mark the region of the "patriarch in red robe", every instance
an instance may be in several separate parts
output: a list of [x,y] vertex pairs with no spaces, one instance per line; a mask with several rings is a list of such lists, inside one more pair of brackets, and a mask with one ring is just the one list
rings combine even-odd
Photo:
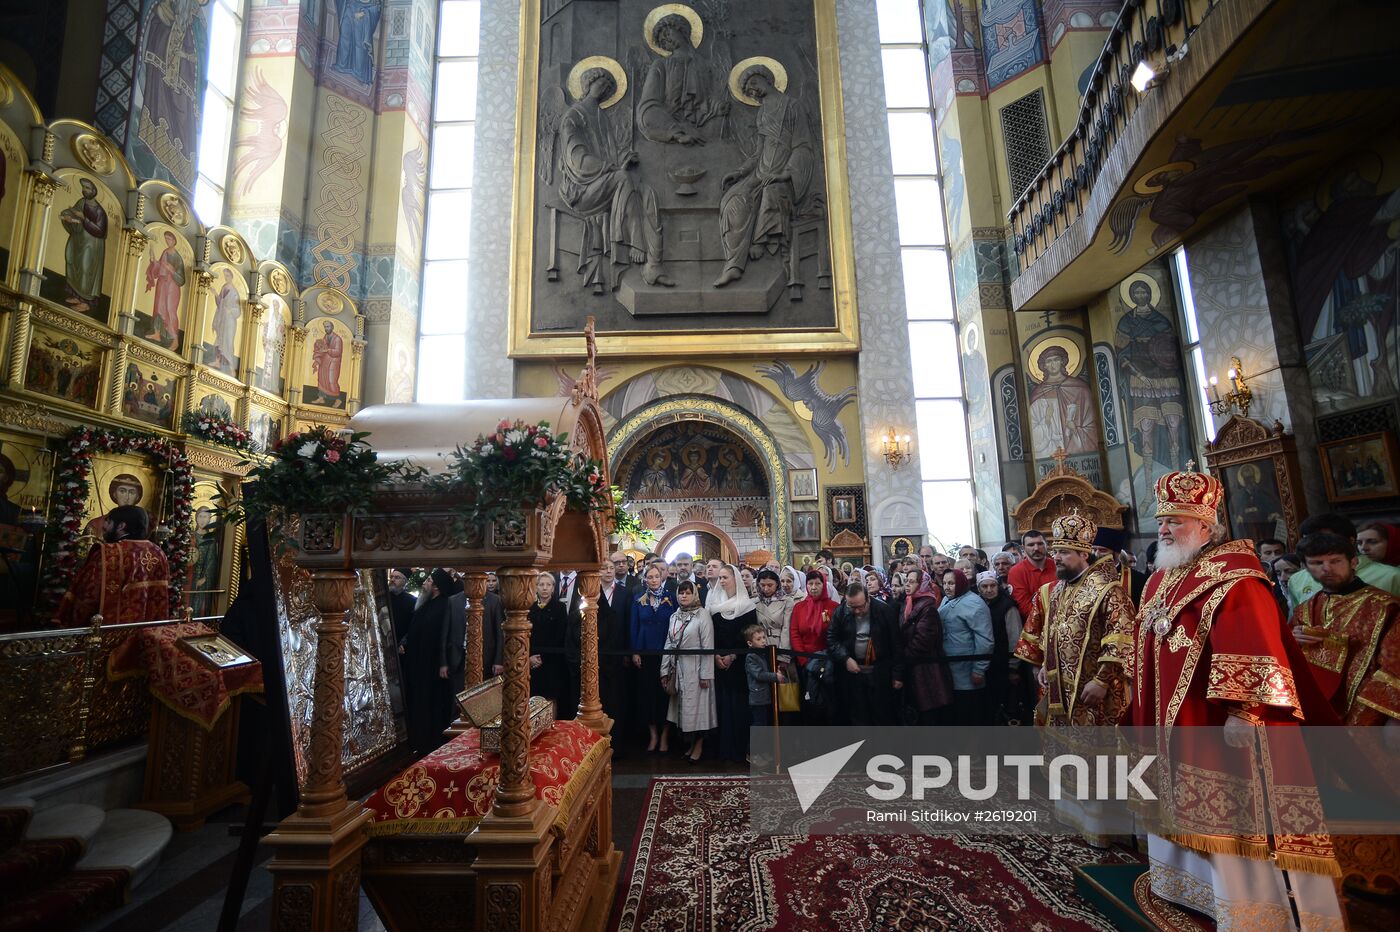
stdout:
[[1160,757],[1169,763],[1168,779],[1158,782],[1158,820],[1148,836],[1152,894],[1213,917],[1220,928],[1293,929],[1344,928],[1334,880],[1340,873],[1313,784],[1297,778],[1306,762],[1294,724],[1337,724],[1336,715],[1316,687],[1295,639],[1291,637],[1251,541],[1226,541],[1216,515],[1224,490],[1216,478],[1191,471],[1169,473],[1156,482],[1158,533],[1157,569],[1146,585],[1134,639],[1131,723],[1151,731]]
[[62,627],[87,626],[94,615],[101,615],[105,624],[119,624],[158,620],[169,616],[169,569],[166,556],[159,546],[149,540],[149,517],[145,509],[135,505],[122,505],[112,510],[105,519],[104,540],[92,548],[59,606],[55,620]]

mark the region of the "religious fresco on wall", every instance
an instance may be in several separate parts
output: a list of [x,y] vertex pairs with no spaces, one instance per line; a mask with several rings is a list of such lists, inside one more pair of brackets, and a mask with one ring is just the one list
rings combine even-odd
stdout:
[[123,217],[119,204],[106,186],[87,173],[66,168],[55,173],[62,185],[54,195],[44,259],[44,279],[40,287],[40,296],[103,323],[107,323],[111,301],[109,293],[120,257],[120,239]]
[[229,421],[233,421],[238,402],[233,397],[219,392],[206,390],[196,401],[195,408],[197,413],[214,416]]
[[254,408],[251,413],[249,420],[249,430],[253,447],[257,452],[266,452],[274,441],[281,438],[280,419],[276,415],[264,409]]
[[209,39],[208,0],[145,0],[141,16],[140,44],[136,52],[136,69],[131,106],[133,132],[129,132],[128,156],[137,174],[169,180],[188,191],[193,188],[195,154],[200,124],[202,94]]
[[383,12],[383,0],[334,0],[333,9],[327,4],[328,17],[337,27],[334,43],[334,56],[328,66],[331,71],[354,79],[364,85],[373,85],[375,69],[374,51],[378,46],[376,36]]
[[209,616],[218,612],[226,581],[222,572],[224,525],[217,518],[217,509],[220,490],[218,483],[211,481],[200,481],[195,483],[193,490],[193,516],[194,550],[191,584],[189,591],[189,608],[195,617]]
[[1035,334],[1022,348],[1028,397],[1031,441],[1037,468],[1037,480],[1054,467],[1054,456],[1062,449],[1070,466],[1095,483],[1101,481],[1101,465],[1098,453],[1100,444],[1097,403],[1093,389],[1086,377],[1088,355],[1083,344],[1083,334],[1072,328],[1052,327]]
[[142,367],[135,363],[129,363],[125,374],[122,406],[122,410],[125,415],[155,426],[170,429],[172,425],[178,380],[176,376],[150,367]]
[[179,354],[184,350],[185,324],[181,319],[182,302],[187,283],[192,279],[194,266],[193,250],[174,229],[162,224],[149,224],[150,241],[145,255],[138,266],[141,283],[137,289],[134,309],[136,320],[135,335]]
[[255,387],[280,396],[285,386],[284,363],[288,334],[292,319],[290,308],[282,298],[275,294],[265,294],[262,299],[265,309],[260,322],[260,330],[255,339],[253,368],[251,374],[251,382]]
[[[0,281],[8,280],[10,255],[9,246],[12,239],[15,221],[20,204],[18,189],[27,160],[20,142],[8,125],[0,123]],[[2,89],[1,95],[9,89]]]
[[1396,284],[1400,237],[1400,142],[1388,148],[1388,157],[1376,151],[1361,152],[1343,161],[1282,204],[1280,212],[1293,287],[1293,296],[1315,400],[1320,412],[1336,411],[1394,396],[1400,388],[1400,335],[1396,328],[1400,289]]
[[336,409],[345,409],[347,396],[346,389],[349,379],[349,354],[353,341],[351,331],[341,321],[328,317],[317,317],[308,322],[305,343],[303,367],[302,403]]
[[787,362],[776,361],[756,368],[759,374],[773,381],[786,398],[793,403],[798,416],[807,422],[822,443],[825,452],[828,472],[835,471],[838,455],[845,465],[850,465],[850,450],[845,427],[839,419],[842,411],[856,400],[857,388],[852,385],[833,395],[820,386],[820,377],[827,363],[821,362],[809,365],[800,376]]
[[[255,67],[243,90],[239,115],[245,124],[234,140],[235,159],[231,173],[231,183],[236,184],[238,194],[244,196],[250,194],[259,178],[277,163],[284,146],[289,110],[287,102],[275,86],[268,82],[261,68]],[[257,128],[253,130],[249,124],[256,124]]]
[[91,408],[95,407],[100,389],[103,351],[100,347],[58,331],[37,326],[32,333],[28,360],[25,372],[25,389]]
[[[32,605],[39,564],[39,535],[34,533],[46,505],[52,455],[31,440],[0,434],[0,526],[4,524],[7,538],[3,547],[4,559],[0,561],[0,622],[10,622],[27,614]],[[14,528],[24,531],[22,537]]]
[[830,328],[836,325],[813,0],[781,0],[755,7],[712,0],[657,5],[649,0],[621,0],[607,18],[580,4],[544,4],[536,137],[532,331],[578,330],[586,315],[596,315],[599,334],[636,328],[640,317],[648,330],[695,330],[697,317],[721,314],[724,328]]
[[[967,409],[968,441],[975,469],[993,468],[997,460],[996,431],[991,392],[991,387],[981,326],[975,322],[963,324],[961,337],[962,347],[961,359]],[[979,529],[984,537],[1003,534],[1005,522],[998,484],[995,480],[977,483],[977,517]]]
[[737,443],[734,435],[719,427],[693,422],[662,426],[649,435],[645,444],[638,444],[620,464],[617,481],[632,500],[659,500],[709,498],[744,498],[767,497],[766,470],[745,444]]
[[1041,29],[1039,5],[1035,0],[981,0],[977,16],[981,25],[988,86],[995,87],[1017,77],[1045,59],[1040,33]]
[[212,282],[207,290],[202,343],[204,364],[236,378],[240,370],[243,327],[243,311],[248,292],[241,274],[232,266],[219,263],[211,268]]
[[1182,469],[1194,456],[1195,443],[1188,409],[1189,390],[1180,349],[1174,286],[1168,268],[1156,262],[1122,281],[1116,291],[1110,293],[1119,400],[1127,436],[1133,498],[1139,505],[1155,501],[1155,480],[1168,472]]
[[94,457],[89,496],[83,510],[84,526],[83,535],[93,538],[102,538],[104,517],[114,508],[127,505],[136,505],[145,509],[150,516],[150,526],[154,529],[162,513],[159,503],[165,492],[158,476],[153,475],[149,461],[139,456],[123,454],[110,454]]
[[1271,538],[1287,541],[1289,537],[1287,523],[1272,461],[1264,460],[1259,462],[1249,462],[1222,468],[1221,477],[1225,490],[1225,512],[1232,538],[1256,541]]

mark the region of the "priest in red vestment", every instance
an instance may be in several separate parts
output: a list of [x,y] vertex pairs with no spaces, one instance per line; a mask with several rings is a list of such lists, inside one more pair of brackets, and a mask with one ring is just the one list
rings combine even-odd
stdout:
[[100,614],[106,624],[129,623],[162,619],[170,616],[168,562],[161,548],[149,540],[149,516],[145,509],[136,505],[122,505],[109,512],[104,522],[104,540],[90,551],[59,606],[55,620],[62,627],[87,626],[94,615]]
[[[1283,929],[1343,928],[1334,880],[1340,873],[1313,788],[1280,779],[1287,764],[1299,766],[1297,732],[1288,725],[1336,724],[1337,718],[1320,694],[1273,595],[1251,541],[1228,541],[1216,515],[1224,490],[1214,477],[1188,471],[1167,474],[1157,481],[1158,567],[1145,587],[1134,643],[1131,724],[1154,730],[1159,751],[1171,764],[1171,779],[1158,784],[1162,821],[1149,836],[1152,893],[1212,917],[1220,928]],[[1274,767],[1273,778],[1265,780],[1264,767]],[[1298,915],[1289,905],[1290,888]]]
[[[1292,629],[1310,665],[1313,679],[1344,723],[1351,726],[1382,726],[1400,731],[1400,598],[1363,582],[1357,575],[1357,550],[1351,539],[1338,534],[1322,532],[1306,536],[1296,548],[1311,576],[1324,588],[1315,596],[1297,607],[1291,617]],[[1372,893],[1389,894],[1400,892],[1400,839],[1395,836],[1337,836],[1333,838],[1346,885]],[[1386,769],[1390,761],[1375,761],[1378,770]]]

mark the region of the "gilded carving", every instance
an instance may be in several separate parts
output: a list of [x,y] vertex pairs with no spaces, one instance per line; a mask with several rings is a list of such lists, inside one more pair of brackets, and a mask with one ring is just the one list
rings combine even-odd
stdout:
[[35,404],[0,402],[0,424],[22,430],[48,434],[58,434],[67,430],[68,424],[49,415],[44,407]]
[[232,235],[226,235],[220,240],[219,247],[221,254],[230,262],[236,265],[240,265],[244,262],[246,255],[243,245],[239,239]]
[[75,156],[79,162],[97,175],[106,175],[112,172],[117,165],[109,146],[94,134],[85,133],[75,136],[71,145]]
[[161,215],[174,226],[182,228],[189,223],[189,213],[184,201],[179,195],[172,192],[167,192],[158,198],[158,207]]
[[131,340],[124,340],[125,350],[130,358],[152,365],[157,365],[175,371],[176,367],[181,368],[185,367],[183,361],[168,356],[142,343]]
[[108,348],[115,344],[115,337],[105,330],[42,306],[35,306],[31,313],[34,320],[53,326]]
[[286,272],[279,268],[273,268],[270,272],[268,277],[270,285],[276,293],[284,296],[288,294],[291,288],[291,282]]

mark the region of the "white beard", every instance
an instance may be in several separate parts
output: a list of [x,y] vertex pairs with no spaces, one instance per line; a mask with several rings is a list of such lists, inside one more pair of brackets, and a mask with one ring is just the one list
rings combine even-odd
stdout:
[[1172,570],[1186,565],[1194,561],[1204,548],[1209,539],[1206,535],[1206,539],[1192,545],[1187,545],[1178,541],[1168,542],[1159,540],[1159,544],[1155,562],[1156,568],[1160,570]]

